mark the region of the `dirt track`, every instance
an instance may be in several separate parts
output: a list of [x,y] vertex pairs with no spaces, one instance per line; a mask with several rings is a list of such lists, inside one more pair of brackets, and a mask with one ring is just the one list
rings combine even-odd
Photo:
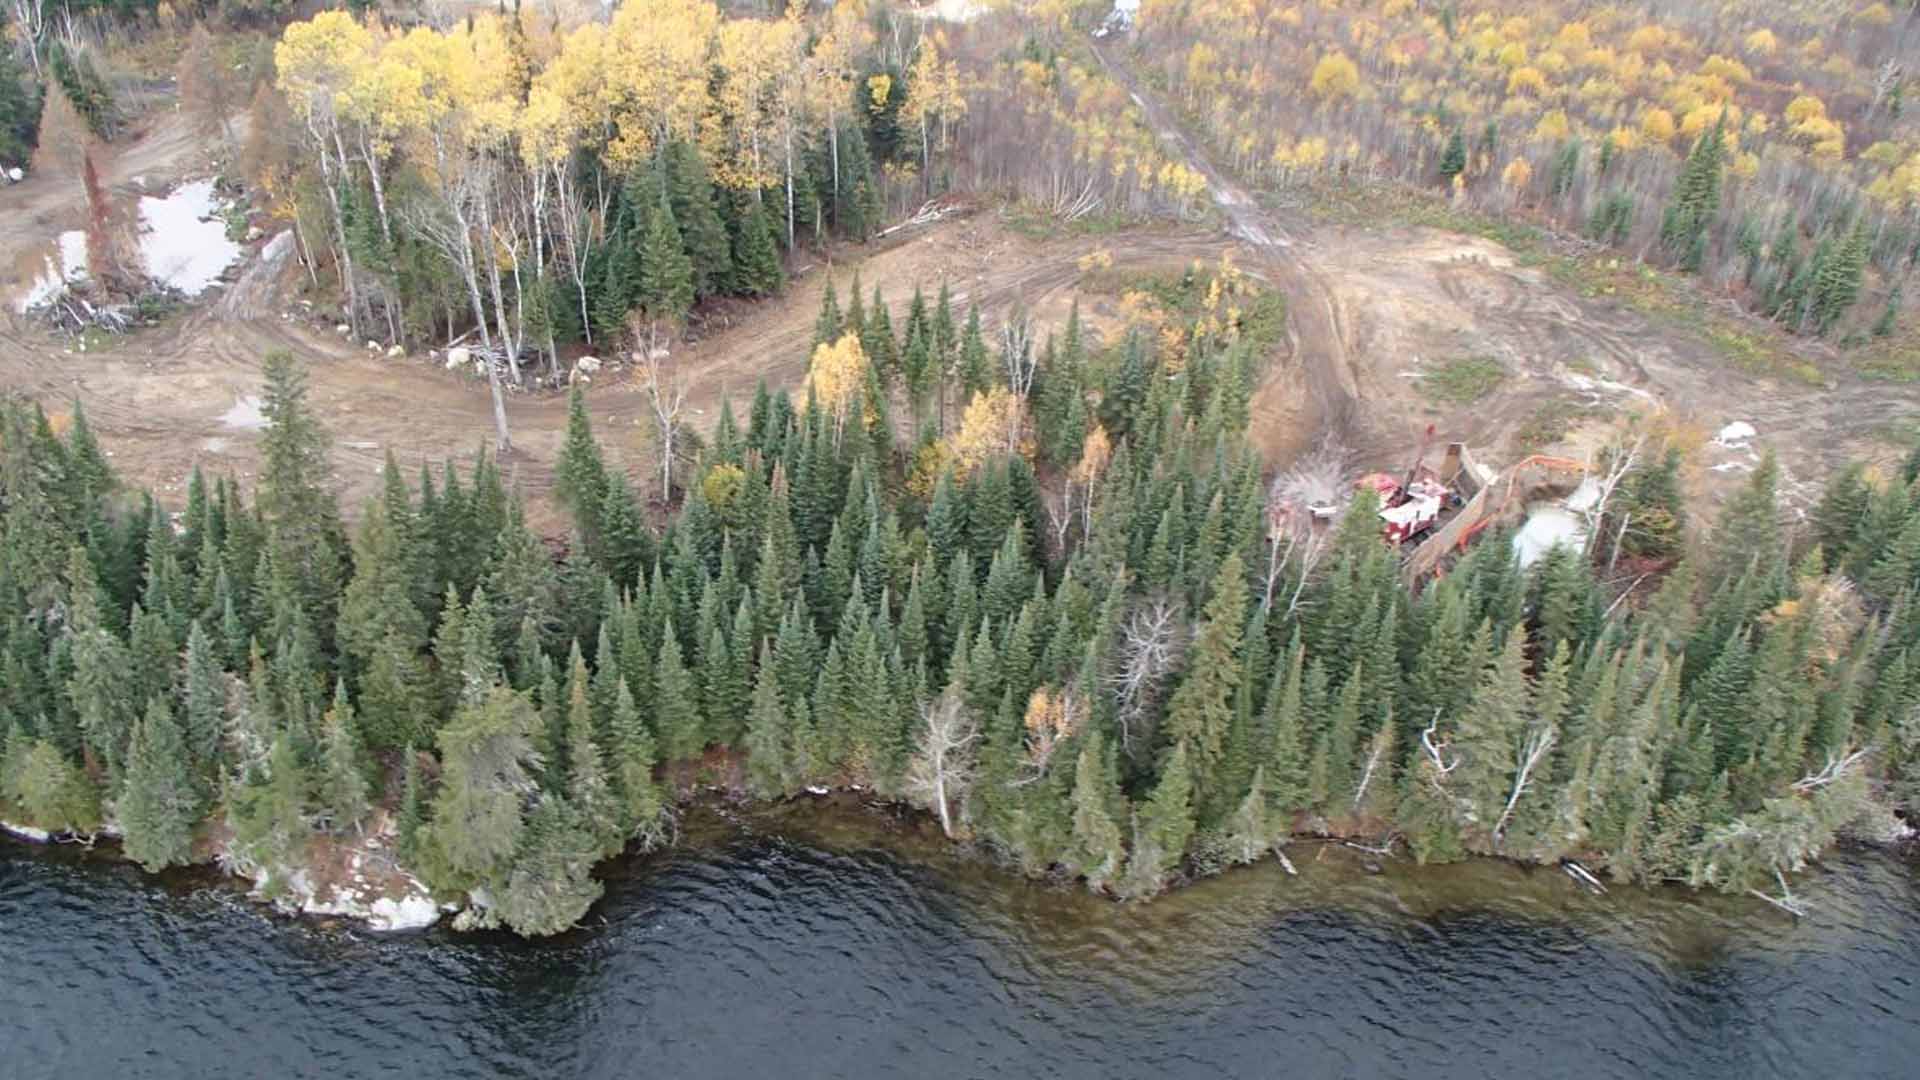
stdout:
[[[709,423],[725,397],[743,408],[758,378],[783,388],[799,382],[824,275],[831,273],[844,303],[853,269],[882,286],[900,322],[915,283],[933,293],[945,277],[961,309],[977,297],[990,327],[1019,302],[1042,327],[1061,323],[1081,277],[1079,259],[1097,250],[1111,255],[1115,269],[1161,269],[1233,251],[1239,264],[1283,289],[1290,300],[1289,356],[1277,358],[1254,401],[1254,437],[1272,463],[1283,464],[1332,432],[1363,466],[1402,464],[1426,425],[1507,459],[1514,432],[1545,404],[1576,405],[1596,427],[1624,408],[1660,411],[1708,434],[1734,419],[1750,421],[1785,458],[1789,478],[1806,486],[1848,455],[1894,453],[1886,437],[1920,413],[1914,388],[1842,380],[1829,390],[1776,384],[1735,373],[1713,349],[1689,334],[1654,325],[1621,304],[1574,297],[1489,242],[1424,229],[1317,230],[1274,219],[1214,169],[1150,102],[1149,115],[1211,183],[1229,232],[1167,226],[1098,237],[1034,239],[1007,228],[991,208],[908,229],[869,246],[836,249],[834,266],[812,256],[780,298],[716,311],[695,342],[676,348],[673,363],[689,382],[695,422]],[[275,287],[274,275],[256,273],[187,316],[81,355],[0,304],[0,388],[22,391],[55,407],[78,394],[124,475],[165,495],[178,492],[193,464],[246,476],[254,466],[256,438],[234,405],[257,391],[259,357],[282,347],[310,360],[312,400],[336,438],[336,463],[350,503],[373,489],[382,455],[390,448],[406,466],[468,454],[491,437],[485,388],[420,357],[392,360],[345,340]],[[78,185],[37,176],[5,191],[0,223],[0,299],[10,299],[22,283],[18,272],[62,230],[82,224]],[[557,396],[515,395],[508,404],[516,451],[509,468],[536,502],[548,487],[565,420],[565,401]],[[124,144],[104,168],[112,185],[143,176],[151,188],[195,171],[193,146],[174,114],[163,112],[147,134]],[[636,472],[644,466],[644,402],[635,388],[617,378],[596,385],[589,400],[604,442]],[[1436,406],[1419,387],[1434,365],[1462,356],[1492,356],[1510,373],[1490,396],[1469,406]],[[1709,448],[1701,478],[1720,488],[1753,460],[1750,451]],[[1085,312],[1096,327],[1112,311],[1111,297],[1084,296]],[[299,282],[291,266],[277,283]]]

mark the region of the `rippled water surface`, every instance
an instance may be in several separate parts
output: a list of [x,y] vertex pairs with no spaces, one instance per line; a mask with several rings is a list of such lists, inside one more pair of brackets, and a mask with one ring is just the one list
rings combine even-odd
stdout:
[[0,841],[0,1076],[806,1077],[810,1076],[1920,1077],[1920,881],[1900,862],[1845,855],[1803,887],[1817,913],[1799,926],[1753,902],[1618,890],[1603,899],[1579,895],[1560,874],[1487,864],[1367,875],[1343,849],[1296,848],[1297,879],[1270,865],[1230,874],[1146,906],[1123,907],[985,870],[855,814],[712,825],[672,854],[610,866],[607,895],[581,930],[548,942],[440,932],[390,938],[269,916],[211,877],[153,880],[118,862]]

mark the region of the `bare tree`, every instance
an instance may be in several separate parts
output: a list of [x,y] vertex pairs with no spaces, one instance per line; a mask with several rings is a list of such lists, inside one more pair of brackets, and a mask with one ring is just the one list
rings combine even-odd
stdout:
[[496,450],[503,453],[511,448],[499,370],[495,360],[494,342],[479,288],[480,263],[475,253],[470,212],[474,200],[486,198],[486,183],[474,169],[442,170],[443,184],[437,197],[419,199],[406,204],[407,218],[416,234],[438,249],[460,270],[477,330],[481,333],[496,427]]
[[908,765],[905,781],[908,794],[938,812],[945,836],[954,837],[952,805],[964,800],[975,779],[975,745],[981,732],[955,691],[950,689],[920,706],[919,746]]
[[646,336],[640,339],[637,354],[641,360],[640,376],[655,422],[660,451],[662,480],[661,489],[663,500],[671,500],[671,475],[675,452],[682,424],[681,417],[688,391],[684,378],[663,373],[662,368],[668,350],[654,343],[655,333],[650,324]]
[[1529,733],[1522,747],[1520,762],[1509,797],[1491,832],[1496,845],[1503,843],[1505,831],[1519,799],[1530,789],[1535,771],[1539,768],[1557,742],[1556,734],[1551,725],[1535,727]]
[[1163,596],[1151,598],[1133,610],[1121,630],[1118,668],[1108,677],[1115,696],[1122,748],[1131,758],[1150,742],[1148,728],[1167,676],[1178,666],[1190,636],[1179,604]]
[[1037,359],[1033,351],[1031,325],[1024,307],[1016,307],[1001,328],[1001,352],[1009,389],[1018,397],[1024,399],[1029,395],[1037,370]]

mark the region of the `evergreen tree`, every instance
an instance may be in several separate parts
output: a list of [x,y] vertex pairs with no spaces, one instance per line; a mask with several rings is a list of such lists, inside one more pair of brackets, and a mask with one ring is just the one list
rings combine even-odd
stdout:
[[1467,160],[1467,147],[1463,132],[1456,129],[1449,137],[1440,159],[1439,170],[1442,180],[1449,183],[1465,171]]
[[683,319],[692,306],[696,293],[695,268],[684,247],[672,209],[663,199],[649,214],[641,247],[641,267],[638,281],[637,306],[653,319],[673,324]]
[[151,873],[192,861],[193,829],[199,819],[200,805],[191,776],[186,746],[170,709],[162,698],[154,698],[132,731],[124,784],[117,805],[117,815],[124,833],[123,847],[127,855]]
[[1724,112],[1710,130],[1696,139],[1676,181],[1662,221],[1661,244],[1683,269],[1699,271],[1703,262],[1708,231],[1720,204],[1720,189],[1725,153]]
[[370,793],[357,739],[357,727],[344,682],[337,682],[332,706],[325,715],[323,729],[323,757],[318,794],[319,803],[326,809],[334,833],[344,832],[349,828],[358,829],[370,809]]
[[1126,855],[1121,829],[1114,819],[1114,807],[1123,802],[1109,768],[1100,734],[1097,730],[1088,733],[1082,740],[1074,774],[1071,861],[1069,865],[1086,880],[1089,888],[1096,892],[1103,891],[1121,872]]
[[1190,772],[1187,747],[1184,742],[1176,744],[1151,795],[1136,817],[1134,841],[1122,893],[1131,898],[1151,896],[1163,888],[1167,874],[1179,866],[1195,828],[1193,779]]

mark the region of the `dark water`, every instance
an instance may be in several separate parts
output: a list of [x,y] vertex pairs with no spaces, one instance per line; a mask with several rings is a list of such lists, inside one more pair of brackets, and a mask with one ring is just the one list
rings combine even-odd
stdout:
[[1920,1077],[1920,880],[1898,861],[1843,855],[1802,888],[1817,914],[1799,925],[1754,903],[1618,890],[1603,899],[1577,894],[1562,875],[1487,864],[1365,875],[1342,849],[1295,848],[1298,879],[1269,866],[1230,874],[1147,906],[1123,907],[987,871],[855,814],[715,825],[671,855],[617,864],[587,927],[551,942],[437,932],[395,938],[268,916],[211,877],[157,882],[120,863],[0,841],[0,1077],[730,1077],[893,1076]]

